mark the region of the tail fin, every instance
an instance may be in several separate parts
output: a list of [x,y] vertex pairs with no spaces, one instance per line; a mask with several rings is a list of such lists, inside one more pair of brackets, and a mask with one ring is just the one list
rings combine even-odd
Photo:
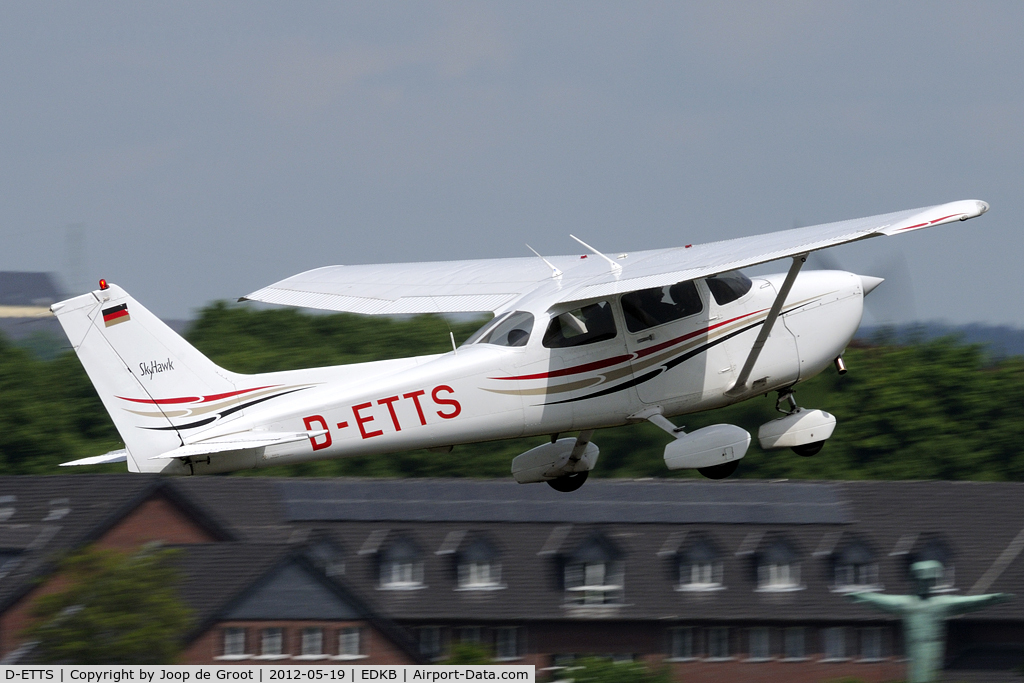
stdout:
[[167,466],[167,460],[150,459],[184,445],[182,433],[215,421],[227,401],[237,405],[236,375],[217,366],[119,287],[111,284],[106,288],[54,304],[52,308],[127,447],[129,471],[159,471]]

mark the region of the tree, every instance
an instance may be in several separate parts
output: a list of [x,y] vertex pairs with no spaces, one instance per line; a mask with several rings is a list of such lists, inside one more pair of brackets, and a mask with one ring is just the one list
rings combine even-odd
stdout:
[[41,663],[104,664],[171,664],[183,645],[182,637],[190,622],[190,611],[181,603],[176,591],[178,573],[170,563],[177,550],[143,550],[134,554],[124,554],[108,550],[86,549],[70,556],[61,563],[60,574],[69,580],[70,585],[61,591],[37,598],[31,613],[38,620],[21,634],[28,640],[37,642],[32,657]]
[[589,657],[578,660],[559,675],[560,680],[570,679],[575,683],[669,683],[671,676],[667,666],[653,671],[642,663],[629,661],[623,662],[615,662],[608,658]]

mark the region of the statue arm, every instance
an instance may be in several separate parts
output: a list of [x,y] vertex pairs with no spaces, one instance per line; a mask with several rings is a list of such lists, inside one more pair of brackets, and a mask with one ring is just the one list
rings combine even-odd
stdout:
[[854,602],[865,603],[877,609],[896,614],[901,614],[904,612],[908,602],[908,596],[899,596],[868,592],[855,593],[849,594],[846,596]]
[[948,614],[962,614],[982,609],[988,606],[1010,600],[1014,597],[1012,594],[1000,593],[971,596],[943,596],[943,600]]

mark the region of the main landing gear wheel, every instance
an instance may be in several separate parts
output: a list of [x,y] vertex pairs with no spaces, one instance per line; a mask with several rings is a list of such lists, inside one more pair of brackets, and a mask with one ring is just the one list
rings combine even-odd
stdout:
[[696,470],[705,477],[714,480],[719,480],[727,478],[737,471],[739,464],[739,460],[735,460],[718,465],[701,468]]
[[572,492],[578,490],[586,481],[590,471],[583,471],[583,472],[565,475],[552,480],[547,481],[548,485],[557,491],[562,492]]
[[804,457],[810,457],[815,455],[820,452],[825,442],[824,440],[792,447],[791,450],[798,455]]

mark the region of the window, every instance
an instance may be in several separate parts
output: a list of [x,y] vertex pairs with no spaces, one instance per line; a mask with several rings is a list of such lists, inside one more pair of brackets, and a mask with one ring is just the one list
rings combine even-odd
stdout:
[[620,299],[628,332],[635,333],[698,313],[703,310],[703,303],[693,281],[685,281],[670,286],[641,290],[624,294]]
[[670,658],[677,659],[687,659],[695,657],[694,644],[694,629],[691,627],[670,628],[669,634],[670,638],[669,647],[669,652]]
[[749,639],[748,656],[752,659],[766,659],[770,657],[770,630],[766,627],[754,627],[749,630]]
[[743,297],[752,287],[752,281],[739,271],[731,271],[706,278],[706,283],[716,302],[720,305],[724,305]]
[[933,581],[932,590],[938,592],[949,592],[955,590],[955,569],[951,550],[941,538],[935,535],[931,535],[926,537],[923,543],[909,557],[908,569],[912,582],[914,578],[909,570],[915,563],[925,561],[936,561],[942,566],[940,575]]
[[471,543],[458,553],[458,587],[463,590],[487,590],[501,587],[501,564],[496,562],[497,553],[492,544],[483,538],[478,538]]
[[784,629],[784,657],[791,659],[805,658],[805,629],[802,627],[792,627]]
[[223,656],[230,657],[244,656],[246,653],[246,630],[242,628],[225,628],[223,632]]
[[834,575],[835,591],[861,591],[879,586],[878,565],[873,551],[860,541],[855,539],[843,547],[836,555],[834,559]]
[[405,537],[399,537],[384,550],[380,559],[380,582],[381,588],[394,590],[423,588],[423,565],[418,547],[409,539]]
[[758,569],[758,582],[760,590],[791,590],[800,586],[800,564],[761,564]]
[[442,652],[441,633],[440,627],[434,626],[429,626],[418,629],[419,635],[419,653],[431,659],[435,659],[440,656]]
[[775,538],[756,554],[758,591],[785,591],[798,590],[802,587],[800,581],[800,565],[797,561],[797,554],[793,547],[783,538]]
[[717,590],[722,588],[723,563],[719,560],[720,554],[715,546],[707,538],[699,537],[678,555],[679,582],[678,590],[690,591]]
[[534,325],[534,316],[530,313],[522,311],[516,311],[502,318],[496,323],[492,323],[489,329],[485,328],[478,341],[472,338],[466,343],[475,342],[510,347],[521,347],[527,344]]
[[482,631],[480,627],[476,626],[470,627],[462,627],[456,630],[458,642],[462,644],[480,644],[482,640]]
[[543,346],[547,348],[565,348],[595,343],[615,338],[617,334],[612,308],[606,300],[556,315],[551,320],[542,340]]
[[497,660],[509,660],[518,658],[519,656],[517,637],[518,630],[514,627],[502,627],[495,630],[495,655]]
[[585,541],[564,559],[564,583],[568,603],[582,605],[600,605],[621,603],[623,596],[624,572],[619,550],[603,535],[595,534]]
[[338,657],[349,657],[353,658],[358,657],[362,654],[362,629],[358,627],[349,627],[338,630]]
[[260,654],[263,656],[279,656],[284,654],[283,647],[283,629],[279,628],[267,628],[261,630],[261,639]]
[[576,604],[591,605],[607,604],[620,602],[623,580],[621,562],[590,562],[568,564],[565,568],[565,581],[566,589],[569,593],[569,601]]
[[860,630],[860,653],[861,659],[868,660],[874,660],[881,659],[882,655],[882,649],[881,645],[882,639],[882,627],[868,627]]
[[323,654],[323,629],[319,628],[304,628],[301,633],[301,656],[315,656]]
[[729,631],[728,627],[713,627],[708,629],[708,656],[711,658],[728,658],[730,655],[729,642]]
[[830,627],[823,630],[824,650],[824,659],[842,659],[846,657],[846,630],[842,627]]

